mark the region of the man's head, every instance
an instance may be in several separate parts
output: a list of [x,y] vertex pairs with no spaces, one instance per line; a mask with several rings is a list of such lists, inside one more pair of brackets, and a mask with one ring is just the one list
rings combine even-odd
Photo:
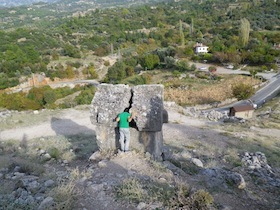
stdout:
[[125,112],[129,112],[129,108],[125,108],[124,111]]

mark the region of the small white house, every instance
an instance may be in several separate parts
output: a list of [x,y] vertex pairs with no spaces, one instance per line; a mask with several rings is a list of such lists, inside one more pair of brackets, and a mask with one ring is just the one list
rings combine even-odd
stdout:
[[202,54],[207,53],[208,53],[208,48],[210,48],[206,46],[201,43],[196,43],[195,48],[194,46],[195,50],[195,53],[197,54],[204,53]]

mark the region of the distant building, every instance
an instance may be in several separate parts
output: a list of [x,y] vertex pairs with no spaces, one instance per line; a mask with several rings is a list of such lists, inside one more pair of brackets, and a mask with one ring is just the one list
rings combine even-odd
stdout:
[[240,106],[235,106],[230,108],[229,116],[234,116],[238,118],[248,119],[253,117],[254,107],[251,105],[238,105]]
[[194,50],[196,54],[201,54],[199,53],[205,54],[203,53],[208,53],[208,49],[209,47],[204,45],[201,43],[196,43],[195,47],[194,45]]
[[280,50],[280,44],[278,44],[274,43],[273,48],[279,50]]

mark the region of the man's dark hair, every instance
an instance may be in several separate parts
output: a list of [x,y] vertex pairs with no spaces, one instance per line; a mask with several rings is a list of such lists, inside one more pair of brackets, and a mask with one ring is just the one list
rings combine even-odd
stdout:
[[125,112],[129,112],[129,108],[125,108],[124,111]]

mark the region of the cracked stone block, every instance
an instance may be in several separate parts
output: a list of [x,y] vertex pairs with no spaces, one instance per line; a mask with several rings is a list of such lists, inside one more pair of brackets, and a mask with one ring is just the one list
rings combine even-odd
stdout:
[[152,131],[157,132],[162,130],[163,118],[163,86],[161,85],[139,85],[134,87],[133,88],[133,98],[132,109],[136,114],[137,117],[135,121],[140,132],[141,131]]
[[118,114],[124,111],[125,108],[129,108],[130,112],[134,112],[136,116],[131,124],[130,131],[131,135],[130,148],[145,152],[149,152],[154,158],[159,160],[161,158],[163,145],[162,124],[168,121],[168,114],[163,107],[163,85],[141,85],[131,88],[127,85],[100,84],[98,87],[90,107],[91,116],[90,117],[91,121],[95,126],[97,144],[100,150],[116,150],[119,146],[118,138],[119,139],[118,125],[115,120]]
[[115,121],[117,114],[122,112],[125,108],[130,106],[131,92],[131,88],[127,85],[120,85],[102,84],[97,87],[97,90],[91,104],[90,109],[91,116],[90,118],[93,125],[96,125],[97,144],[100,150],[114,149],[116,144],[116,132],[115,127],[118,125]]

